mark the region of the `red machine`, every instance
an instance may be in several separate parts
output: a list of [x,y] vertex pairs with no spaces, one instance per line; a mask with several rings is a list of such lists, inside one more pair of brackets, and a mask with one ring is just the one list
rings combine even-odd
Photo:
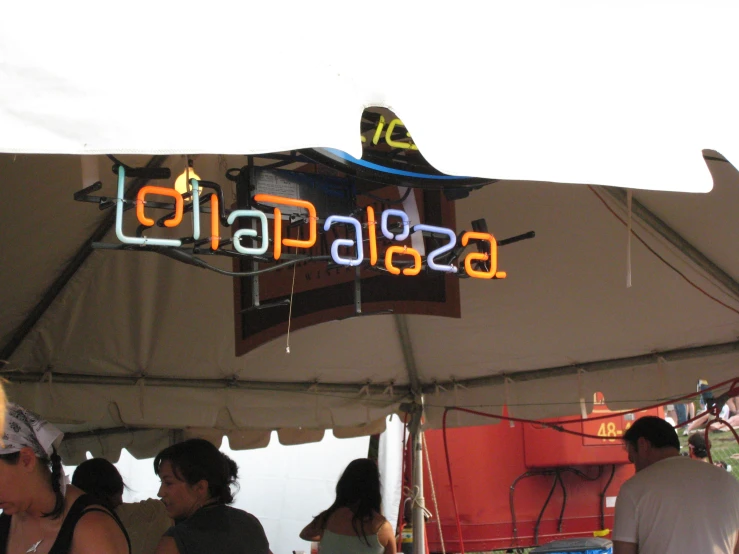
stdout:
[[[466,551],[475,552],[512,548],[526,548],[560,539],[593,537],[593,533],[612,528],[615,502],[620,485],[634,474],[620,438],[636,417],[647,415],[663,416],[663,408],[624,415],[608,410],[601,396],[597,395],[592,417],[613,413],[613,417],[567,425],[565,428],[600,437],[592,438],[564,433],[542,425],[503,422],[493,425],[448,429],[447,438],[451,468],[462,531]],[[432,430],[425,433],[446,552],[460,552],[456,522],[445,458],[442,430]],[[426,524],[430,552],[442,552],[437,520],[433,518]],[[425,471],[424,497],[431,512],[436,513],[427,471]],[[576,417],[572,417],[546,420],[553,423]]]

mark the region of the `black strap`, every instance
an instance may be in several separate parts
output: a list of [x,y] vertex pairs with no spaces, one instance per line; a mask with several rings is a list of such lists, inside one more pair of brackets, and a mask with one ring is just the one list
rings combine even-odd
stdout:
[[7,544],[9,537],[10,526],[11,520],[11,516],[4,513],[0,517],[0,554],[6,554],[7,550]]
[[112,517],[123,533],[127,541],[129,554],[131,553],[131,548],[130,539],[122,523],[116,514],[103,507],[100,501],[91,495],[83,494],[73,504],[63,522],[59,532],[49,554],[68,554],[71,548],[75,527],[79,521],[86,513],[96,511],[105,513]]
[[[129,554],[131,553],[131,545],[129,537],[121,521],[115,513],[104,508],[99,500],[90,495],[83,494],[73,504],[64,520],[49,554],[68,554],[71,549],[72,542],[75,528],[79,520],[88,512],[96,511],[105,513],[112,517],[123,533],[127,541]],[[0,554],[6,554],[12,516],[2,514],[0,517]]]

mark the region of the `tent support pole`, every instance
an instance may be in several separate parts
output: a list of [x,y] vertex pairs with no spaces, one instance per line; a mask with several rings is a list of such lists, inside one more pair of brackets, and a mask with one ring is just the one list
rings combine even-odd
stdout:
[[412,453],[413,457],[412,466],[412,517],[413,539],[413,554],[426,554],[425,533],[425,505],[423,489],[423,432],[422,428],[423,406],[421,398],[421,404],[414,404],[410,426],[410,430],[412,441]]
[[406,316],[401,314],[395,314],[394,318],[399,339],[404,358],[406,369],[408,375],[411,393],[416,396],[421,395],[421,383],[419,374],[416,365],[409,332],[407,322]]

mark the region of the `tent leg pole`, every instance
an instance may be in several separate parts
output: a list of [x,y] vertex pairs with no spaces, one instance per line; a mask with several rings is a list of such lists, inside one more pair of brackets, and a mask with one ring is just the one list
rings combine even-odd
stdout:
[[414,501],[412,505],[413,554],[426,554],[425,533],[425,506],[423,492],[423,433],[421,424],[421,420],[423,413],[422,409],[414,411],[411,426],[413,455],[412,488]]

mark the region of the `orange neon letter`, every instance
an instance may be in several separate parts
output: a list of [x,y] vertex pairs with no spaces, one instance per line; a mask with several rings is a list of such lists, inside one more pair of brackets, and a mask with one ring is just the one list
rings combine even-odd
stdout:
[[[467,246],[470,239],[475,240],[483,240],[488,242],[490,246],[490,255],[480,252],[469,253],[465,258],[465,268],[466,272],[470,277],[484,279],[489,279],[496,278],[501,279],[506,278],[506,272],[497,272],[497,241],[490,233],[474,232],[469,231],[462,236],[461,242],[462,246]],[[489,271],[484,271],[475,270],[472,266],[472,261],[489,261]]]
[[369,239],[370,255],[370,263],[373,267],[377,262],[377,245],[376,232],[377,222],[375,219],[374,210],[371,206],[367,206],[367,219]]
[[385,266],[388,272],[394,275],[399,275],[401,272],[399,268],[392,265],[392,258],[394,253],[405,254],[413,256],[414,260],[414,266],[410,268],[406,268],[402,271],[404,275],[410,276],[419,275],[421,268],[421,258],[419,252],[415,249],[404,246],[390,246],[385,253]]
[[[309,215],[309,237],[305,240],[291,239],[289,238],[281,239],[281,244],[292,247],[309,249],[315,244],[317,235],[317,217],[316,210],[312,203],[304,201],[266,194],[257,194],[254,198],[255,201],[261,203],[272,203],[300,207],[306,209]],[[279,255],[277,243],[279,239],[275,235],[275,259],[278,259]],[[281,213],[278,208],[274,208],[275,218]],[[275,224],[275,230],[278,225]]]
[[218,250],[220,240],[219,231],[219,201],[217,196],[215,193],[211,195],[211,250]]
[[281,256],[282,236],[282,216],[280,208],[274,208],[274,234],[273,238],[274,256],[275,260],[279,260]]
[[173,197],[175,200],[175,213],[173,217],[163,222],[166,227],[175,227],[180,224],[183,216],[183,212],[184,204],[182,195],[174,189],[148,185],[141,188],[137,195],[136,211],[138,220],[142,225],[149,226],[154,226],[154,220],[146,217],[144,212],[145,202],[145,198],[147,194],[154,194]]

